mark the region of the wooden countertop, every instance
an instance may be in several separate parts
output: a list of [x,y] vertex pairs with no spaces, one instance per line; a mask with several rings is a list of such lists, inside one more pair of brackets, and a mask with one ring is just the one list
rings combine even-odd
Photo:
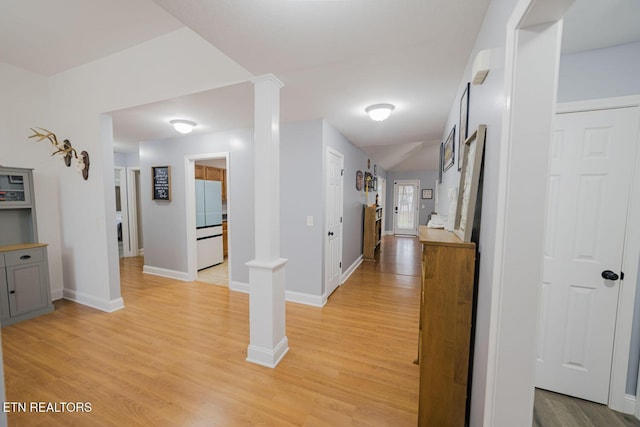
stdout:
[[47,243],[27,243],[25,244],[18,244],[12,245],[0,246],[0,253],[8,252],[12,251],[30,249],[49,246],[48,245]]
[[442,229],[429,228],[425,225],[421,225],[419,228],[419,239],[422,244],[431,245],[439,245],[475,248],[475,243],[471,242],[464,242],[452,232]]

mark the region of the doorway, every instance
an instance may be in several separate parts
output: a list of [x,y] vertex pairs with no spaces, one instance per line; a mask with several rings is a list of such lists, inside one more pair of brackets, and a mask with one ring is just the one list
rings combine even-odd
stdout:
[[117,165],[114,169],[115,206],[116,210],[116,219],[115,230],[117,234],[118,250],[119,258],[125,257],[125,247],[128,247],[129,236],[128,219],[128,210],[126,168]]
[[387,233],[386,220],[386,178],[379,177],[378,180],[378,194],[379,196],[378,205],[382,207],[382,235],[385,235]]
[[141,196],[141,188],[140,167],[127,167],[127,193],[128,215],[128,232],[129,234],[128,245],[125,245],[124,252],[126,257],[140,256],[144,254],[144,244],[142,220],[141,203],[140,194]]
[[419,212],[418,197],[420,181],[416,180],[398,180],[394,182],[394,222],[393,231],[395,235],[417,235]]
[[[196,280],[220,286],[229,286],[232,282],[230,265],[232,261],[231,238],[232,234],[231,215],[231,206],[229,197],[231,186],[230,181],[229,157],[227,152],[185,156],[185,178],[187,245],[188,280],[192,281]],[[197,196],[197,184],[200,180],[202,184],[212,181],[219,183],[219,191],[214,189],[215,204],[219,203],[219,213],[217,207],[209,212],[205,211],[199,216],[198,209],[201,204]],[[201,245],[205,239],[215,243],[215,245]],[[210,256],[202,253],[205,249],[210,252]],[[201,224],[202,220],[212,222],[209,224]],[[210,205],[203,200],[200,200],[203,204]]]
[[548,205],[537,358],[536,387],[608,405],[618,304],[629,201],[629,195],[637,140],[638,108],[616,108],[618,109],[557,113],[551,152]]

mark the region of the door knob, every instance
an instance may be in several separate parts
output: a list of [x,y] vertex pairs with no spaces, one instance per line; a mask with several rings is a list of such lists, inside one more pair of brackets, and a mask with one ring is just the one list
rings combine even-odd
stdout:
[[615,281],[619,279],[619,275],[609,270],[606,270],[601,273],[602,278],[609,280]]
[[328,234],[328,236],[332,236],[335,234],[333,232],[329,231]]

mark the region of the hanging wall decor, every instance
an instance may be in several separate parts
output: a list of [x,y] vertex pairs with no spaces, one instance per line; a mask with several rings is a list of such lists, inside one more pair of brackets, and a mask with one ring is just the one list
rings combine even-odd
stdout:
[[363,189],[364,177],[363,172],[359,170],[356,173],[356,187],[357,191],[361,191]]
[[38,143],[46,138],[53,146],[55,149],[51,156],[60,156],[63,160],[66,166],[69,168],[74,160],[75,162],[76,169],[80,172],[85,180],[87,180],[89,175],[89,169],[90,163],[88,151],[82,151],[78,155],[77,149],[73,148],[69,140],[65,139],[62,143],[59,142],[56,135],[52,132],[43,128],[38,128],[40,131],[30,128],[35,133],[27,138],[37,138]]

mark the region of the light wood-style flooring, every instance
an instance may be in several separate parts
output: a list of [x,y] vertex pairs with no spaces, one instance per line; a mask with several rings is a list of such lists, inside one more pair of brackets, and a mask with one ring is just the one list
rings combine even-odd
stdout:
[[536,389],[533,423],[533,427],[635,427],[640,426],[640,421],[633,416],[620,413],[610,410],[607,406],[596,403],[574,398],[544,390]]
[[121,261],[122,292],[126,308],[109,314],[67,301],[57,301],[55,312],[2,329],[7,401],[28,402],[91,402],[91,413],[8,413],[9,426],[247,426],[415,426],[417,422],[418,388],[418,367],[412,363],[416,355],[419,306],[419,247],[413,238],[385,239],[381,263],[364,263],[343,286],[337,289],[323,309],[287,302],[287,334],[291,350],[274,370],[245,362],[248,339],[248,296],[204,283],[185,283],[141,273],[142,259],[128,258]]
[[[275,370],[245,362],[248,339],[248,296],[205,283],[188,283],[142,274],[142,257],[121,259],[122,294],[127,308],[110,314],[67,301],[57,301],[55,312],[2,329],[2,336],[7,402],[90,402],[92,411],[88,413],[46,412],[8,413],[9,426],[333,426],[415,426],[417,422],[419,368],[411,362],[416,358],[420,283],[420,246],[415,238],[385,236],[379,262],[364,262],[345,284],[337,289],[323,309],[287,302],[287,334],[291,349]],[[604,406],[537,389],[533,427],[640,426],[635,418],[612,412]]]

